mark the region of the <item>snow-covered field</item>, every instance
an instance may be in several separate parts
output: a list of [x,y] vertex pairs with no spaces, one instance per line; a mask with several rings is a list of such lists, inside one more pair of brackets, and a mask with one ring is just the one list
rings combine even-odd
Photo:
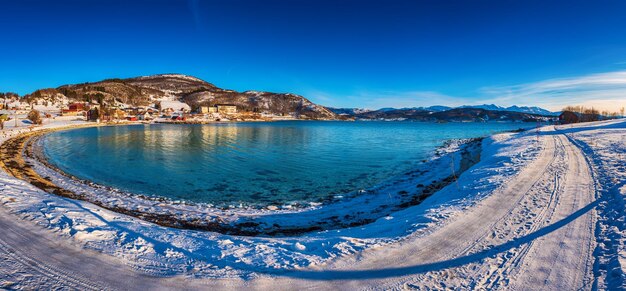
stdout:
[[[0,230],[0,288],[51,288],[64,286],[82,289],[153,289],[213,289],[218,288],[291,289],[314,288],[326,289],[495,288],[568,290],[573,289],[619,289],[624,287],[625,236],[624,208],[626,164],[626,121],[610,121],[569,126],[541,128],[538,134],[534,131],[493,135],[482,142],[481,161],[459,176],[457,180],[417,205],[394,212],[363,226],[315,232],[293,237],[245,237],[206,232],[166,228],[103,209],[87,202],[71,200],[48,194],[5,173],[0,173]],[[289,218],[295,220],[303,213],[295,212]],[[403,183],[409,184],[419,181],[407,179]]]

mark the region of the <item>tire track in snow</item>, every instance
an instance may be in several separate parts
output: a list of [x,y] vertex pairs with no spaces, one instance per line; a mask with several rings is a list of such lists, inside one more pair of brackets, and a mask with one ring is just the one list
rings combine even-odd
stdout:
[[[536,288],[554,288],[562,290],[589,289],[593,276],[591,272],[593,262],[592,249],[595,220],[595,211],[589,211],[551,233],[537,239],[528,254],[525,258],[512,285],[513,289],[523,289],[532,286]],[[561,134],[561,138],[566,145],[568,168],[565,179],[566,183],[560,203],[555,207],[554,218],[548,222],[565,218],[589,205],[594,205],[595,191],[594,182],[590,168],[580,150]]]
[[5,257],[10,258],[10,265],[0,261],[0,280],[3,275],[9,277],[10,267],[21,266],[19,272],[25,273],[31,278],[24,282],[8,282],[10,288],[33,290],[38,289],[68,290],[229,290],[246,288],[248,282],[237,278],[229,278],[221,280],[211,279],[191,279],[184,276],[178,276],[166,277],[153,275],[124,264],[122,260],[99,253],[77,247],[68,243],[67,239],[40,227],[27,220],[23,220],[5,210],[0,203],[0,229],[2,233],[0,237],[0,258]]
[[[591,247],[594,216],[588,213],[548,235],[531,240],[520,246],[486,259],[477,265],[469,265],[456,268],[454,274],[466,280],[457,280],[455,287],[497,289],[507,287],[510,280],[514,280],[513,289],[516,285],[522,288],[542,288],[573,289],[588,288],[590,282]],[[541,179],[536,182],[530,190],[524,193],[522,198],[513,204],[518,206],[506,216],[499,220],[499,226],[488,231],[494,230],[493,235],[483,237],[480,244],[474,244],[478,250],[502,243],[504,239],[512,240],[538,231],[554,222],[564,218],[592,202],[595,191],[591,186],[591,177],[580,153],[564,136],[559,135],[555,144],[557,150],[554,155],[560,158],[553,160]],[[574,251],[564,250],[562,240],[579,235],[569,243],[577,246]],[[536,212],[529,212],[527,206],[529,202],[543,202],[530,209]],[[434,287],[436,282],[427,285],[422,282],[417,286]],[[560,266],[548,265],[555,262],[561,262]],[[495,241],[491,240],[499,235],[504,236]],[[547,254],[549,255],[538,258],[536,254]],[[565,262],[576,262],[569,265]],[[537,264],[537,260],[543,263]]]
[[[536,201],[539,193],[538,188],[544,188],[548,178],[544,175],[531,178],[532,183],[524,182],[528,187],[517,192],[518,187],[506,188],[503,192],[517,191],[512,201],[507,202],[508,211],[497,219],[482,231],[478,239],[464,248],[461,252],[451,253],[451,257],[467,256],[478,251],[484,250],[535,230],[536,226],[550,209],[549,205],[555,200],[556,186],[552,192],[546,207],[542,207],[540,214],[531,213],[523,215],[519,213],[531,209],[526,206],[530,202]],[[495,258],[485,258],[483,263],[479,265],[471,264],[446,271],[452,272],[457,276],[466,278],[465,283],[461,279],[455,284],[471,288],[484,287],[491,288],[496,286],[502,280],[503,274],[507,271],[511,261],[518,257],[514,249],[499,255]],[[538,172],[551,172],[563,150],[562,145],[557,138],[553,137],[547,146],[548,150],[539,160],[550,158],[549,162],[531,166],[534,170],[539,168]],[[419,281],[424,282],[432,279],[432,285],[436,284],[438,280],[436,275],[420,276]],[[530,214],[536,218],[531,222],[520,219],[521,216],[526,216]],[[523,227],[528,225],[532,227]]]
[[[508,187],[501,192],[507,196],[513,196],[513,201],[508,201],[508,212],[496,220],[482,232],[481,237],[462,252],[454,255],[457,257],[470,255],[477,252],[486,250],[536,231],[542,223],[554,210],[554,205],[558,199],[558,194],[560,186],[558,170],[562,170],[560,166],[564,151],[564,147],[560,139],[553,137],[545,139],[550,140],[544,160],[550,155],[550,160],[541,167],[534,165],[529,168],[538,173],[555,173],[554,177],[544,174],[533,177],[529,180],[521,179],[528,188]],[[507,273],[514,268],[532,244],[532,240],[529,244],[507,250],[501,253],[494,251],[493,256],[487,257],[478,264],[469,264],[445,271],[459,277],[455,283],[454,287],[479,288],[486,288],[490,289],[505,286],[507,282]],[[438,275],[421,276],[419,286],[433,286],[438,284]],[[431,279],[429,284],[423,283]],[[546,198],[546,192],[550,194]]]
[[[0,252],[9,257],[15,262],[23,266],[30,271],[50,279],[51,283],[57,282],[60,286],[84,290],[102,290],[106,288],[91,281],[79,278],[73,275],[68,272],[50,265],[44,261],[28,255],[28,251],[23,251],[18,247],[28,244],[30,239],[22,234],[14,231],[11,227],[1,222],[0,220],[0,224],[3,234],[0,238]],[[55,254],[50,254],[51,258]],[[11,243],[6,242],[11,240]]]
[[[523,197],[524,202],[522,208],[516,208],[519,213],[511,213],[509,219],[519,219],[520,222],[514,226],[518,228],[509,239],[518,238],[536,231],[550,221],[555,211],[555,205],[558,205],[563,187],[563,173],[567,171],[567,167],[563,163],[565,152],[565,146],[560,138],[554,137],[555,155],[546,172],[555,174],[553,176],[545,175],[531,187],[530,191],[525,193]],[[525,245],[520,246],[519,250],[513,249],[503,255],[505,258],[502,263],[481,282],[489,288],[506,286],[508,283],[507,277],[511,272],[516,270],[519,265],[533,245],[535,241],[531,241]],[[510,222],[499,229],[509,234],[511,230]],[[533,212],[533,210],[539,210],[539,213]],[[546,192],[549,193],[546,201]],[[528,207],[529,204],[535,207]],[[506,257],[508,253],[510,256]]]

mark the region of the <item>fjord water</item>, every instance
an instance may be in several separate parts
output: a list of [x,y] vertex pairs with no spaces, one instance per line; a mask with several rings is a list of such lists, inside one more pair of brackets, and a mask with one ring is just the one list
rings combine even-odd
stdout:
[[207,125],[169,125],[165,124],[97,127],[55,132],[46,136],[43,141],[45,155],[53,165],[74,176],[133,193],[166,197],[176,200],[211,203],[217,205],[262,205],[314,201],[370,187],[386,179],[409,170],[430,156],[436,147],[451,139],[478,137],[508,130],[535,126],[527,123],[438,123],[404,122],[319,122],[296,121],[290,122],[213,124]]

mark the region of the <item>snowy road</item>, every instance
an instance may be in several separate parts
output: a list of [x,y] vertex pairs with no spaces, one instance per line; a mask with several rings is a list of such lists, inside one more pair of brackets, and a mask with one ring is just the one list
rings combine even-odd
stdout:
[[[557,289],[562,290],[589,289],[592,277],[593,251],[594,202],[595,192],[591,173],[583,155],[565,136],[545,131],[541,141],[545,143],[545,149],[537,160],[518,175],[514,180],[470,210],[454,218],[452,222],[430,235],[416,240],[408,240],[395,246],[367,252],[354,261],[342,261],[331,267],[332,271],[297,273],[293,277],[316,279],[344,278],[349,281],[332,281],[335,287],[366,288],[373,286],[383,289],[407,287],[455,287],[478,288],[509,287],[516,289]],[[309,283],[323,287],[329,282]]]
[[[0,207],[0,274],[0,287],[52,287],[64,286],[80,289],[168,289],[216,289],[239,288],[266,289],[299,289],[308,288],[353,290],[362,289],[444,288],[537,290],[542,289],[561,290],[592,289],[593,285],[607,280],[595,278],[603,272],[594,272],[596,242],[598,214],[596,210],[599,185],[589,154],[580,149],[575,135],[546,126],[537,140],[544,146],[539,156],[504,185],[472,207],[449,218],[444,225],[425,236],[409,237],[395,244],[371,248],[355,256],[343,257],[323,266],[272,275],[263,275],[250,279],[193,279],[180,276],[164,278],[149,276],[128,267],[115,258],[68,244],[63,244],[54,233],[32,226],[31,222],[20,220]],[[594,126],[588,130],[602,131]]]

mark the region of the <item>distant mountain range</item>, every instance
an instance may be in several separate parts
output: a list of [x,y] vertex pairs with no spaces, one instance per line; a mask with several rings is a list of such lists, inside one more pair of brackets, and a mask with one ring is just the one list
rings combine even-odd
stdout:
[[457,108],[472,108],[483,109],[493,111],[505,111],[526,113],[549,116],[558,116],[561,112],[554,112],[538,107],[519,106],[515,105],[508,107],[504,107],[493,104],[485,104],[481,105],[465,105],[456,107],[452,107],[440,105],[425,107],[399,108],[383,108],[374,110],[359,108],[328,108],[338,114],[346,114],[353,115],[366,112],[377,111],[382,111],[384,112],[398,110],[424,110],[434,112],[438,112],[445,111]]
[[403,120],[426,121],[477,121],[492,120],[531,121],[548,119],[559,115],[561,112],[554,112],[538,107],[516,106],[504,107],[491,104],[485,104],[483,105],[467,105],[456,107],[443,106],[441,105],[425,107],[401,108],[383,108],[376,110],[349,108],[328,108],[332,111],[339,115],[348,116],[356,119],[365,120]]
[[546,121],[555,117],[559,113],[554,113],[547,110],[536,107],[522,107],[518,106],[504,107],[493,105],[484,105],[472,106],[468,105],[454,108],[446,106],[438,106],[407,108],[383,108],[375,110],[344,108],[328,108],[332,111],[339,115],[341,115],[359,120],[397,120],[426,121],[445,122],[449,121],[464,122],[469,122],[474,121],[478,122],[494,120],[505,121]]
[[542,115],[549,116],[558,116],[561,112],[552,112],[548,110],[538,107],[518,106],[514,105],[509,107],[504,107],[498,106],[494,104],[485,104],[481,105],[468,105],[460,106],[460,108],[477,108],[495,111],[501,111],[520,112],[525,113]]

